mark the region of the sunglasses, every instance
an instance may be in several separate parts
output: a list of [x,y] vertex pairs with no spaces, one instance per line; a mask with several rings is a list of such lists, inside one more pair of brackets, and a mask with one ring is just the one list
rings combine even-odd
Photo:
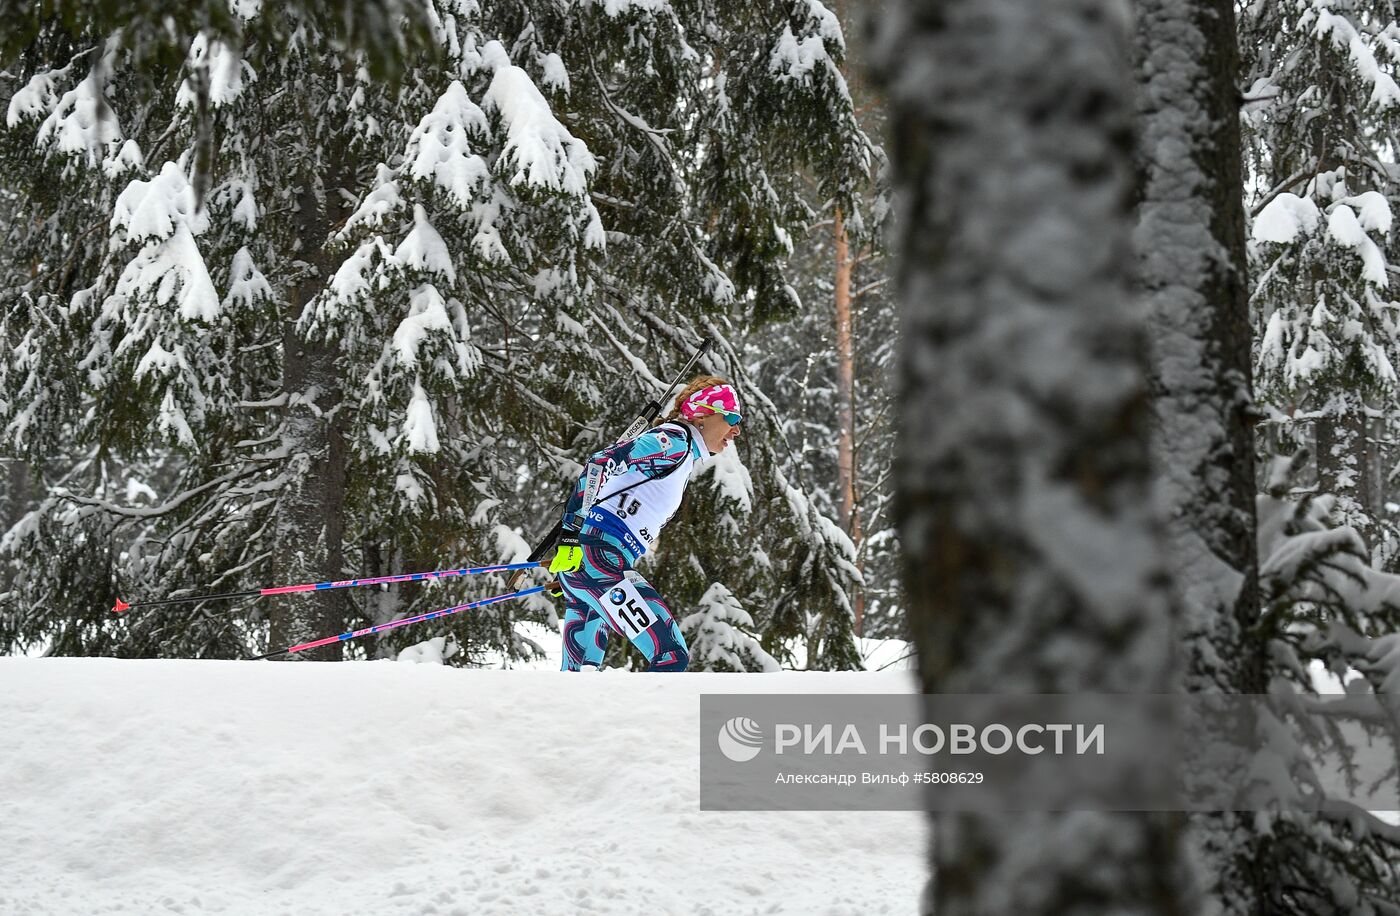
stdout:
[[742,421],[742,417],[740,413],[725,411],[721,410],[711,405],[700,405],[709,409],[714,413],[721,415],[731,427],[738,426]]

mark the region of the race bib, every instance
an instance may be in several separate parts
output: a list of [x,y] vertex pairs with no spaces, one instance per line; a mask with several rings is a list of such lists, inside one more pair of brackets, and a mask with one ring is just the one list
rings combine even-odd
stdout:
[[639,635],[659,619],[648,602],[641,596],[636,587],[629,579],[625,578],[602,594],[602,603],[617,631],[630,638]]

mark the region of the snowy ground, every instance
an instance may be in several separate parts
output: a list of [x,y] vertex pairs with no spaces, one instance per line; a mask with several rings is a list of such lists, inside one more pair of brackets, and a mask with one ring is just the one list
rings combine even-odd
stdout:
[[[538,645],[545,653],[545,658],[527,662],[513,661],[505,664],[500,656],[485,655],[481,667],[505,667],[557,671],[561,667],[562,645],[558,629],[530,621],[517,621],[514,625],[517,634]],[[870,672],[889,671],[913,671],[915,664],[911,644],[902,640],[857,638],[857,644],[865,669]],[[399,654],[399,660],[442,663],[445,639],[438,637],[408,648]],[[806,646],[797,641],[787,646],[793,654],[793,668],[806,669]]]
[[703,692],[903,692],[913,687],[907,672],[652,676],[615,672],[574,676],[539,670],[466,670],[389,662],[332,664],[0,658],[0,914],[415,914],[914,914],[923,879],[924,820],[918,813],[726,813],[698,811],[698,695]]

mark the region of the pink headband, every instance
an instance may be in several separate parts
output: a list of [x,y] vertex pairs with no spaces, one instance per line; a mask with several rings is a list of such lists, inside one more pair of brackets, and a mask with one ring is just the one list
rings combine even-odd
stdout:
[[689,420],[697,420],[713,412],[723,412],[737,414],[741,413],[737,394],[729,384],[719,384],[704,388],[692,394],[682,402],[679,409],[682,417]]

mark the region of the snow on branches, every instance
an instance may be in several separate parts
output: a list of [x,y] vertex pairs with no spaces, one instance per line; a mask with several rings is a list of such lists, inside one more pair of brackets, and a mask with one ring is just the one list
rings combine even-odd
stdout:
[[[1352,775],[1357,763],[1346,749],[1358,747],[1356,740],[1334,742],[1341,758],[1322,761],[1310,750],[1314,739],[1342,726],[1382,731],[1393,742],[1399,729],[1394,715],[1383,721],[1353,716],[1348,698],[1363,694],[1392,695],[1400,686],[1400,577],[1374,569],[1358,531],[1333,521],[1335,502],[1331,496],[1289,492],[1291,483],[1308,461],[1301,451],[1290,459],[1274,459],[1265,493],[1258,497],[1258,540],[1265,608],[1255,630],[1268,644],[1272,673],[1269,694],[1286,701],[1292,714],[1274,724],[1269,742],[1258,763],[1262,773],[1277,767],[1286,792],[1301,782],[1322,790],[1313,770],[1325,764]],[[1320,798],[1313,801],[1320,816],[1261,811],[1254,827],[1269,837],[1275,868],[1300,886],[1313,888],[1326,911],[1391,912],[1400,907],[1393,866],[1400,851],[1400,830],[1344,799]],[[1319,683],[1333,681],[1327,694],[1319,694]],[[1396,779],[1394,767],[1380,779]]]
[[834,13],[815,0],[808,0],[798,5],[801,11],[797,16],[802,37],[798,38],[790,24],[786,24],[773,49],[769,64],[770,70],[783,80],[811,81],[813,72],[819,68],[823,71],[823,78],[831,81],[845,90],[845,80],[841,73],[838,61],[845,52],[845,45],[839,22]]
[[511,64],[499,42],[491,41],[484,47],[482,55],[484,63],[495,71],[483,103],[485,109],[498,114],[505,141],[501,148],[498,168],[509,174],[509,184],[513,187],[523,183],[533,188],[542,188],[580,198],[585,196],[591,176],[597,164],[585,144],[573,137],[555,117],[548,103],[525,71]]
[[1386,387],[1397,381],[1393,361],[1400,343],[1400,305],[1388,296],[1387,262],[1383,248],[1392,224],[1392,208],[1386,197],[1373,189],[1351,194],[1346,169],[1341,168],[1314,177],[1302,196],[1282,191],[1264,206],[1256,217],[1251,231],[1255,260],[1263,263],[1254,298],[1267,312],[1257,353],[1257,372],[1266,392],[1293,392],[1360,374],[1372,387]]
[[[359,242],[336,271],[327,290],[304,311],[300,327],[309,335],[341,340],[354,361],[366,368],[350,391],[376,452],[396,444],[408,454],[434,454],[446,440],[436,424],[456,411],[451,405],[482,366],[482,355],[473,343],[464,302],[476,296],[501,297],[496,285],[530,284],[542,295],[575,295],[577,272],[555,266],[549,272],[560,281],[549,290],[540,290],[537,271],[545,264],[569,265],[590,248],[602,250],[605,237],[588,189],[597,164],[585,145],[569,133],[526,71],[512,64],[501,43],[492,39],[473,52],[479,67],[466,69],[481,98],[478,106],[462,77],[450,80],[409,134],[400,154],[378,165],[373,185],[334,237],[340,242]],[[377,302],[387,297],[407,304],[406,315],[389,322]],[[412,218],[402,239],[391,249],[389,241],[400,230],[411,203]],[[421,489],[398,488],[411,497]]]
[[77,63],[76,59],[63,68],[39,71],[11,98],[5,123],[12,128],[29,118],[43,117],[34,142],[37,149],[76,159],[90,168],[96,168],[122,145],[123,135],[115,113],[107,101],[107,91],[119,42],[115,36],[106,42],[100,53],[94,48],[85,53],[94,60],[86,76],[71,89],[59,95],[57,87]]
[[112,220],[112,245],[138,244],[142,246],[134,259],[124,268],[107,308],[122,309],[136,299],[148,297],[158,306],[173,305],[180,318],[209,323],[218,316],[220,301],[194,238],[208,227],[207,215],[195,209],[193,193],[184,171],[175,163],[166,161],[159,175],[150,181],[133,180],[118,198]]
[[[152,180],[133,179],[117,199],[111,222],[111,244],[115,253],[135,249],[102,305],[99,322],[119,338],[111,352],[114,372],[128,371],[137,383],[150,376],[161,393],[156,426],[185,448],[197,447],[197,430],[209,408],[208,389],[222,384],[217,378],[209,379],[208,366],[220,364],[208,350],[208,329],[221,315],[221,302],[195,238],[209,227],[208,215],[195,207],[193,190],[181,164],[167,161]],[[246,293],[257,291],[251,260],[241,265]]]
[[[188,56],[189,68],[199,74],[198,79],[207,81],[207,97],[211,106],[220,107],[231,103],[243,92],[245,75],[251,80],[256,78],[251,68],[242,59],[238,51],[218,40],[201,33],[192,42]],[[175,100],[182,108],[196,105],[199,93],[188,78],[181,84]]]
[[[486,114],[471,101],[460,80],[453,80],[429,114],[424,117],[414,131],[404,152],[408,175],[415,179],[430,182],[445,193],[463,210],[470,208],[491,176],[486,161],[471,149],[473,137],[484,146],[490,136]],[[365,213],[365,205],[371,206],[370,214],[386,205],[387,199],[375,201],[372,194],[355,216]],[[392,186],[381,174],[380,187]]]
[[692,670],[741,672],[748,671],[771,672],[781,670],[778,662],[763,649],[752,633],[754,621],[729,589],[721,583],[714,583],[702,596],[695,612],[682,619],[680,627],[689,647]]
[[[1394,80],[1382,67],[1375,52],[1360,29],[1344,15],[1329,9],[1334,4],[1321,0],[1312,0],[1311,9],[1304,13],[1299,23],[1306,27],[1312,18],[1314,22],[1312,32],[1318,39],[1328,39],[1336,50],[1345,52],[1361,78],[1372,86],[1369,102],[1378,109],[1385,110],[1400,103],[1400,89]],[[1382,32],[1380,44],[1386,49],[1385,55],[1391,67],[1397,61],[1395,28],[1393,23]]]

